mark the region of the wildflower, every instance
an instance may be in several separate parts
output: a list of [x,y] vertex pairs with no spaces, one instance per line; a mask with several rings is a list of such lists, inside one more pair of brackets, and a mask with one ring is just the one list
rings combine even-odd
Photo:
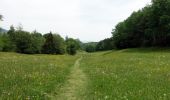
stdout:
[[105,100],[108,99],[108,96],[105,96]]
[[10,95],[10,93],[7,94]]
[[163,95],[166,96],[165,92]]

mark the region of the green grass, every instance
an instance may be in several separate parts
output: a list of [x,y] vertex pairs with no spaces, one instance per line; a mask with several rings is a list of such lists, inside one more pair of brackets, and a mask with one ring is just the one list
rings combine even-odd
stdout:
[[28,55],[12,53],[0,53],[0,99],[5,100],[14,100],[25,99],[36,100],[51,99],[47,96],[55,91],[55,95],[57,92],[67,79],[68,74],[69,75],[71,67],[73,66],[75,61],[78,57],[77,56],[61,55]]
[[[76,56],[62,55],[28,55],[12,53],[0,53],[0,99],[5,100],[12,100],[25,99],[36,100],[51,99],[50,96],[52,96],[56,99],[57,95],[68,94],[66,97],[72,96],[72,98],[77,98],[77,100],[141,100],[170,100],[170,49],[149,48],[147,49],[142,48],[140,49],[128,49],[116,51],[111,51],[92,53],[80,53]],[[74,65],[76,61],[82,54],[83,57],[79,63],[76,68]],[[62,96],[59,98],[62,100]],[[68,91],[73,91],[72,93]],[[77,89],[79,92],[77,93]]]
[[89,82],[86,93],[86,100],[170,100],[170,50],[154,49],[125,49],[127,50],[113,51],[101,52],[89,54],[84,56],[84,58],[81,63],[81,68],[83,69],[89,80]]

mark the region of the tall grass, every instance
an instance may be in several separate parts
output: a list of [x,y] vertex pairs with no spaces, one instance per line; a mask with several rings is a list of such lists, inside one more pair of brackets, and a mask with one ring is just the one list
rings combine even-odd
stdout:
[[128,50],[114,51],[100,52],[88,54],[82,53],[77,56],[61,55],[27,55],[12,53],[0,53],[0,99],[5,100],[15,100],[22,99],[39,100],[43,100],[50,99],[50,95],[56,94],[55,95],[59,94],[61,87],[65,86],[67,81],[70,76],[70,72],[75,62],[79,55],[83,55],[83,58],[80,63],[80,69],[86,77],[86,88],[82,92],[86,94],[81,95],[81,100],[169,100],[170,98],[170,51],[166,50],[158,49],[154,50],[146,49],[126,49]]
[[89,77],[89,82],[86,93],[87,100],[170,100],[170,51],[165,50],[154,50],[152,53],[149,49],[148,51],[143,49],[129,49],[131,50],[101,52],[89,54],[84,56],[84,58],[81,63],[81,67],[87,75],[88,79]]
[[57,90],[63,85],[66,79],[70,72],[70,68],[74,65],[74,63],[77,58],[77,56],[61,55],[28,55],[12,53],[0,53],[0,99],[5,100],[16,100],[25,99],[36,100],[51,99],[47,96],[51,93],[55,92],[57,95]]

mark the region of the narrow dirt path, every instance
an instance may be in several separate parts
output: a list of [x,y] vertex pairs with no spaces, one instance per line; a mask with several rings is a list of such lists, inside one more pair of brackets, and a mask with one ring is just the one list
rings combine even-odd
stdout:
[[80,62],[82,59],[82,57],[77,60],[76,61],[73,68],[72,68],[70,76],[69,76],[67,81],[65,85],[60,89],[62,90],[58,90],[61,92],[56,96],[54,96],[50,99],[55,100],[82,100],[83,94],[86,88],[86,84],[87,80],[86,76],[80,68],[79,69]]

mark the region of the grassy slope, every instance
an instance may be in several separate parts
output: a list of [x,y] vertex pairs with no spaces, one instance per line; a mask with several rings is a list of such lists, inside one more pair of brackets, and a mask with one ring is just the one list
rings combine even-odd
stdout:
[[169,50],[164,50],[158,49],[154,50],[148,49],[126,49],[128,50],[116,51],[101,52],[89,54],[84,56],[84,58],[81,63],[81,68],[82,68],[89,79],[88,89],[86,92],[86,100],[106,100],[104,99],[111,100],[169,100],[170,98],[170,54]]
[[39,100],[48,99],[47,95],[48,95],[54,91],[55,91],[57,95],[57,91],[64,83],[67,79],[66,79],[70,72],[71,67],[75,64],[74,63],[78,57],[76,55],[75,57],[66,55],[61,56],[49,55],[27,55],[12,53],[0,53],[0,99],[10,99],[17,100],[22,98],[23,99],[28,99],[35,100],[33,99]]

